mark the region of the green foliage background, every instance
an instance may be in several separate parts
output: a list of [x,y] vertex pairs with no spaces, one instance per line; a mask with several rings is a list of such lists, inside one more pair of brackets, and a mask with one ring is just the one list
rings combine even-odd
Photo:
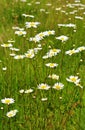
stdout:
[[[85,45],[85,41],[84,36],[85,32],[85,14],[83,14],[84,10],[79,10],[78,7],[72,8],[68,8],[66,5],[69,3],[74,3],[73,0],[68,1],[62,0],[54,1],[56,0],[41,0],[39,5],[35,4],[36,0],[27,0],[27,2],[23,2],[14,0],[0,0],[0,44],[7,43],[8,40],[12,39],[16,41],[14,44],[15,48],[20,48],[20,52],[16,54],[24,54],[29,48],[33,48],[38,45],[33,42],[29,42],[29,38],[36,35],[38,33],[48,30],[55,30],[55,36],[50,36],[42,40],[40,43],[42,46],[42,50],[36,55],[35,59],[30,59],[14,60],[13,57],[10,57],[10,51],[8,48],[4,48],[0,47],[0,60],[2,61],[0,64],[0,99],[7,97],[11,97],[15,99],[15,104],[8,106],[1,103],[0,102],[0,106],[5,108],[2,110],[0,110],[0,129],[3,130],[62,130],[85,130],[85,122],[84,124],[85,117],[84,115],[85,111],[85,96],[84,89],[85,88],[81,89],[73,84],[66,82],[66,78],[71,75],[77,75],[78,72],[80,77],[82,86],[85,87],[85,51],[75,54],[71,56],[65,55],[65,51],[69,50],[74,48],[75,43],[75,48]],[[57,73],[60,77],[59,82],[63,83],[65,87],[62,91],[58,91],[51,89],[48,91],[37,90],[37,86],[38,84],[43,82],[48,84],[52,86],[56,81],[47,78],[48,74]],[[24,27],[26,21],[37,21],[41,23],[36,29],[27,29],[27,35],[25,38],[16,36],[12,27],[15,26]],[[49,45],[53,48],[57,48],[61,49],[61,53],[57,56],[49,59],[43,60],[42,57],[49,49]],[[75,33],[73,28],[68,28],[62,27],[60,28],[56,25],[60,23],[75,23],[77,28]],[[12,109],[16,109],[19,111],[15,117],[11,118],[6,117],[6,112]],[[61,35],[66,35],[70,39],[63,44],[54,38]],[[51,70],[44,65],[49,62],[55,62],[60,65],[56,68]],[[19,91],[21,89],[29,89],[32,88],[34,92],[30,94],[20,94]],[[79,20],[75,19],[75,16],[68,13],[74,10],[78,10],[76,15],[81,16],[84,18],[83,20]],[[22,17],[23,13],[34,15],[35,17],[34,19],[30,18],[26,18]],[[40,99],[47,96],[48,100],[43,103]],[[4,71],[1,69],[6,66],[8,70]],[[41,9],[45,8],[45,12],[40,12],[40,8]],[[59,7],[63,8],[59,11],[56,11],[56,8],[60,8]],[[68,14],[60,12],[64,9]],[[32,5],[28,7],[27,3],[32,3]],[[47,3],[51,3],[51,6],[46,6]],[[80,3],[85,4],[84,0]],[[62,100],[58,99],[62,96]],[[80,60],[84,60],[81,62]]]

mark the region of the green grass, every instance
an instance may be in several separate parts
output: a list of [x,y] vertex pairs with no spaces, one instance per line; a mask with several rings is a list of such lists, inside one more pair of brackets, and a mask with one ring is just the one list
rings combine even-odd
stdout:
[[[0,45],[4,43],[8,43],[7,41],[11,39],[15,41],[12,46],[21,50],[15,54],[17,55],[21,54],[23,55],[30,49],[37,47],[38,43],[28,41],[30,37],[34,37],[35,35],[45,31],[51,30],[55,30],[55,35],[51,35],[41,40],[39,44],[41,44],[42,50],[39,51],[34,58],[30,59],[26,58],[17,60],[10,56],[11,50],[8,48],[4,48],[0,46],[0,100],[6,97],[15,99],[15,103],[9,105],[0,103],[0,108],[3,107],[3,109],[0,109],[0,129],[3,130],[84,130],[85,126],[84,122],[85,118],[84,114],[85,112],[85,95],[84,91],[85,81],[85,50],[81,52],[74,54],[71,56],[65,54],[66,51],[74,48],[76,49],[81,46],[85,46],[84,33],[85,35],[85,14],[83,14],[84,10],[83,9],[79,10],[79,6],[71,8],[65,6],[69,3],[75,3],[71,0],[68,3],[63,0],[62,2],[58,0],[59,1],[49,0],[42,0],[39,5],[35,4],[36,0],[24,2],[12,0],[6,1],[8,0],[1,0],[0,3]],[[50,50],[50,46],[52,49],[56,48],[62,50],[58,55],[51,58],[45,59],[41,58]],[[67,82],[66,79],[71,75],[78,76],[81,80],[80,84],[84,87],[82,89],[73,83]],[[15,35],[15,31],[11,28],[17,26],[23,28],[27,31],[26,37]],[[25,29],[25,23],[26,21],[33,22],[40,22],[37,28],[33,28]],[[36,87],[41,83],[45,83],[51,86],[50,90],[40,90]],[[56,82],[60,82],[64,84],[64,88],[61,90],[54,90],[52,87]],[[61,27],[59,28],[57,24],[67,24],[72,23],[76,24],[76,29],[72,28]],[[6,113],[15,109],[19,111],[14,117],[10,118],[6,116]],[[69,36],[69,39],[63,43],[55,38],[62,35]],[[49,68],[44,65],[50,62],[57,63],[59,67],[53,68]],[[59,75],[59,80],[51,79],[48,78],[48,75],[54,73]],[[34,89],[32,93],[27,93],[19,94],[21,89],[27,90],[31,88]],[[24,18],[21,14],[27,14],[34,15],[34,18]],[[75,20],[75,16],[82,16],[84,20],[76,19]],[[74,11],[72,10],[77,10],[77,13],[73,14],[68,13]],[[47,98],[47,101],[41,101],[42,98]],[[45,12],[40,12],[40,9],[45,9]],[[60,8],[61,6],[61,11],[57,11],[56,8]],[[47,3],[51,3],[51,6],[46,6]],[[6,71],[1,68],[8,67]],[[30,7],[27,3],[33,3]],[[84,6],[85,1],[83,0],[82,3]],[[64,14],[62,10],[66,11]]]

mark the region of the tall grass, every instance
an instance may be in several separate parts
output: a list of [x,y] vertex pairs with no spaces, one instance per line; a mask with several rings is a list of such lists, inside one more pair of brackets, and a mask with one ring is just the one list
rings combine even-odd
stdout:
[[[75,53],[71,55],[66,55],[66,51],[71,50],[75,47],[76,51],[78,47],[85,46],[84,34],[85,32],[85,13],[83,8],[85,8],[84,1],[80,2],[75,2],[71,0],[69,1],[65,1],[43,0],[39,2],[35,0],[31,1],[31,0],[24,2],[19,1],[21,0],[0,0],[0,22],[1,20],[0,29],[0,87],[0,99],[8,98],[12,98],[16,101],[14,103],[9,105],[0,103],[0,129],[3,130],[63,130],[84,130],[85,126],[84,121],[85,117],[84,114],[85,110],[84,108],[85,102],[84,104],[85,98],[84,90],[85,82],[85,50]],[[15,53],[15,56],[20,55],[25,55],[29,49],[33,49],[35,48],[41,48],[33,58],[29,58],[25,57],[21,59],[14,59],[14,56],[9,55]],[[48,31],[50,30],[54,30],[55,34],[44,37],[40,42],[29,41],[30,38],[33,37],[42,32]],[[43,59],[43,55],[44,57],[50,49],[61,49],[60,53],[52,57],[46,58],[48,59]],[[15,30],[11,29],[14,27],[24,28],[27,33],[25,36],[19,36],[15,34]],[[74,82],[69,82],[65,79],[72,75],[77,76],[80,80],[79,85]],[[25,26],[25,22],[41,22],[36,28],[26,28]],[[14,51],[9,48],[11,47],[2,47],[3,44],[9,44],[8,40],[14,40],[15,42],[11,42],[14,48],[20,49],[20,51]],[[10,118],[6,116],[7,112],[15,109],[19,110],[18,111],[15,116]],[[49,90],[38,89],[38,85],[42,83],[47,84],[51,87]],[[54,84],[59,82],[64,85],[64,89],[57,90],[53,89]],[[69,27],[59,27],[58,24],[68,24],[73,23],[77,28]],[[64,42],[55,38],[62,35],[67,36],[68,40]],[[52,68],[46,66],[47,63],[55,63],[59,66]],[[58,80],[47,77],[53,74],[60,76]],[[34,18],[30,17],[25,17],[21,15],[23,14],[34,15]],[[26,90],[30,90],[31,88],[34,92],[26,92]],[[76,19],[75,16],[81,16],[83,19],[80,18]],[[76,13],[72,14],[73,10]],[[72,4],[79,4],[77,6]],[[24,92],[20,93],[22,89]],[[81,88],[83,85],[83,89]]]

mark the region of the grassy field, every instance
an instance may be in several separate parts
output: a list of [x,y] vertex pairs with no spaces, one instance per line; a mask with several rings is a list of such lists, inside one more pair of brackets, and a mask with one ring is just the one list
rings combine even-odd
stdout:
[[85,95],[84,91],[85,81],[85,18],[85,0],[43,0],[39,1],[33,0],[0,0],[0,130],[85,130]]

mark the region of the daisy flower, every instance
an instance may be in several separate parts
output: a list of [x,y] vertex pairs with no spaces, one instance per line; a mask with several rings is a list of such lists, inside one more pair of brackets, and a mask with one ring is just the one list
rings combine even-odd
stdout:
[[25,57],[28,58],[33,58],[35,56],[34,53],[28,52],[30,53],[25,53]]
[[14,56],[14,59],[22,59],[26,56],[24,55],[18,55]]
[[23,14],[22,15],[22,16],[27,17],[34,18],[34,16],[33,15]]
[[6,99],[1,99],[1,102],[5,104],[9,104],[7,105],[14,103],[16,101],[12,98],[4,98]]
[[72,23],[68,23],[70,24],[58,24],[59,27],[71,27],[76,28],[76,25]]
[[49,6],[53,5],[50,3],[45,4],[48,6]]
[[40,48],[42,47],[41,44],[36,45]]
[[40,11],[41,12],[45,12],[45,9],[41,8]]
[[45,59],[48,59],[49,58],[48,55],[46,55],[41,58]]
[[79,76],[68,76],[70,77],[65,79],[69,82],[72,82],[76,84],[79,84],[80,80],[78,77]]
[[85,50],[85,46],[80,46],[82,47],[78,47],[77,50],[81,52],[81,51]]
[[34,41],[35,43],[40,41],[41,40],[46,36],[53,35],[55,34],[55,31],[54,30],[50,30],[48,31],[42,32],[36,35],[34,36],[36,37],[32,37],[28,40],[30,41]]
[[45,98],[42,98],[41,101],[47,101],[49,99]]
[[55,56],[62,51],[59,49],[50,49],[50,51],[46,54],[50,57],[51,57]]
[[56,48],[50,50],[50,52],[53,52],[55,54],[61,52],[61,50],[59,49],[54,49]]
[[54,35],[55,33],[55,31],[54,30],[51,30],[43,32],[45,36]]
[[78,48],[77,50],[73,49],[71,50],[69,50],[64,53],[67,54],[71,56],[71,55],[79,52]]
[[44,64],[48,67],[53,68],[58,66],[58,64],[54,63],[46,63],[48,64]]
[[57,55],[57,54],[61,52],[61,50],[59,49],[50,49],[49,52],[47,52],[45,56],[42,57],[43,59],[50,58]]
[[1,107],[0,109],[3,110],[5,108]]
[[19,27],[15,26],[13,26],[12,29],[15,30],[19,30]]
[[40,37],[40,39],[43,39],[44,35],[45,36],[44,32],[42,32],[38,34],[37,33],[36,37]]
[[7,67],[3,67],[2,69],[3,71],[7,70]]
[[9,55],[13,57],[17,54],[14,53],[10,53]]
[[51,89],[49,88],[51,87],[46,84],[42,83],[38,85],[38,89],[45,90]]
[[17,30],[19,31],[15,31],[15,35],[16,34],[19,36],[25,35],[24,36],[28,33],[26,31],[22,30]]
[[33,91],[33,89],[28,89],[27,91],[26,89],[24,93],[32,93]]
[[10,50],[15,51],[19,51],[21,49],[11,47]]
[[24,89],[22,89],[18,91],[20,92],[18,93],[22,93],[20,94],[24,93]]
[[6,42],[10,43],[14,43],[16,41],[12,40],[9,40]]
[[50,78],[58,80],[59,78],[59,76],[55,74],[51,74],[53,75],[49,75],[48,78]]
[[80,16],[75,16],[75,19],[83,20],[84,18]]
[[36,36],[34,37],[30,37],[29,41],[34,41],[36,44],[36,42],[40,42],[40,40],[42,40],[40,37]]
[[34,3],[36,4],[40,4],[40,2],[38,1],[36,2]]
[[59,82],[60,83],[55,83],[53,87],[54,89],[59,90],[63,89],[64,85],[65,84],[63,84]]
[[27,3],[28,6],[31,6],[33,4],[31,3]]
[[8,112],[7,112],[6,116],[10,118],[15,116],[18,111],[19,110],[14,109],[16,110],[12,110]]
[[38,51],[43,49],[39,47],[35,48],[34,49],[35,54],[37,54]]
[[26,2],[26,0],[19,0],[22,2]]
[[10,43],[11,44],[1,44],[1,47],[5,47],[5,48],[14,46]]
[[68,37],[63,35],[62,36],[56,37],[56,39],[61,40],[63,42],[68,40]]
[[37,28],[37,25],[41,24],[39,23],[41,22],[26,22],[25,24],[26,28],[32,28],[30,27]]

